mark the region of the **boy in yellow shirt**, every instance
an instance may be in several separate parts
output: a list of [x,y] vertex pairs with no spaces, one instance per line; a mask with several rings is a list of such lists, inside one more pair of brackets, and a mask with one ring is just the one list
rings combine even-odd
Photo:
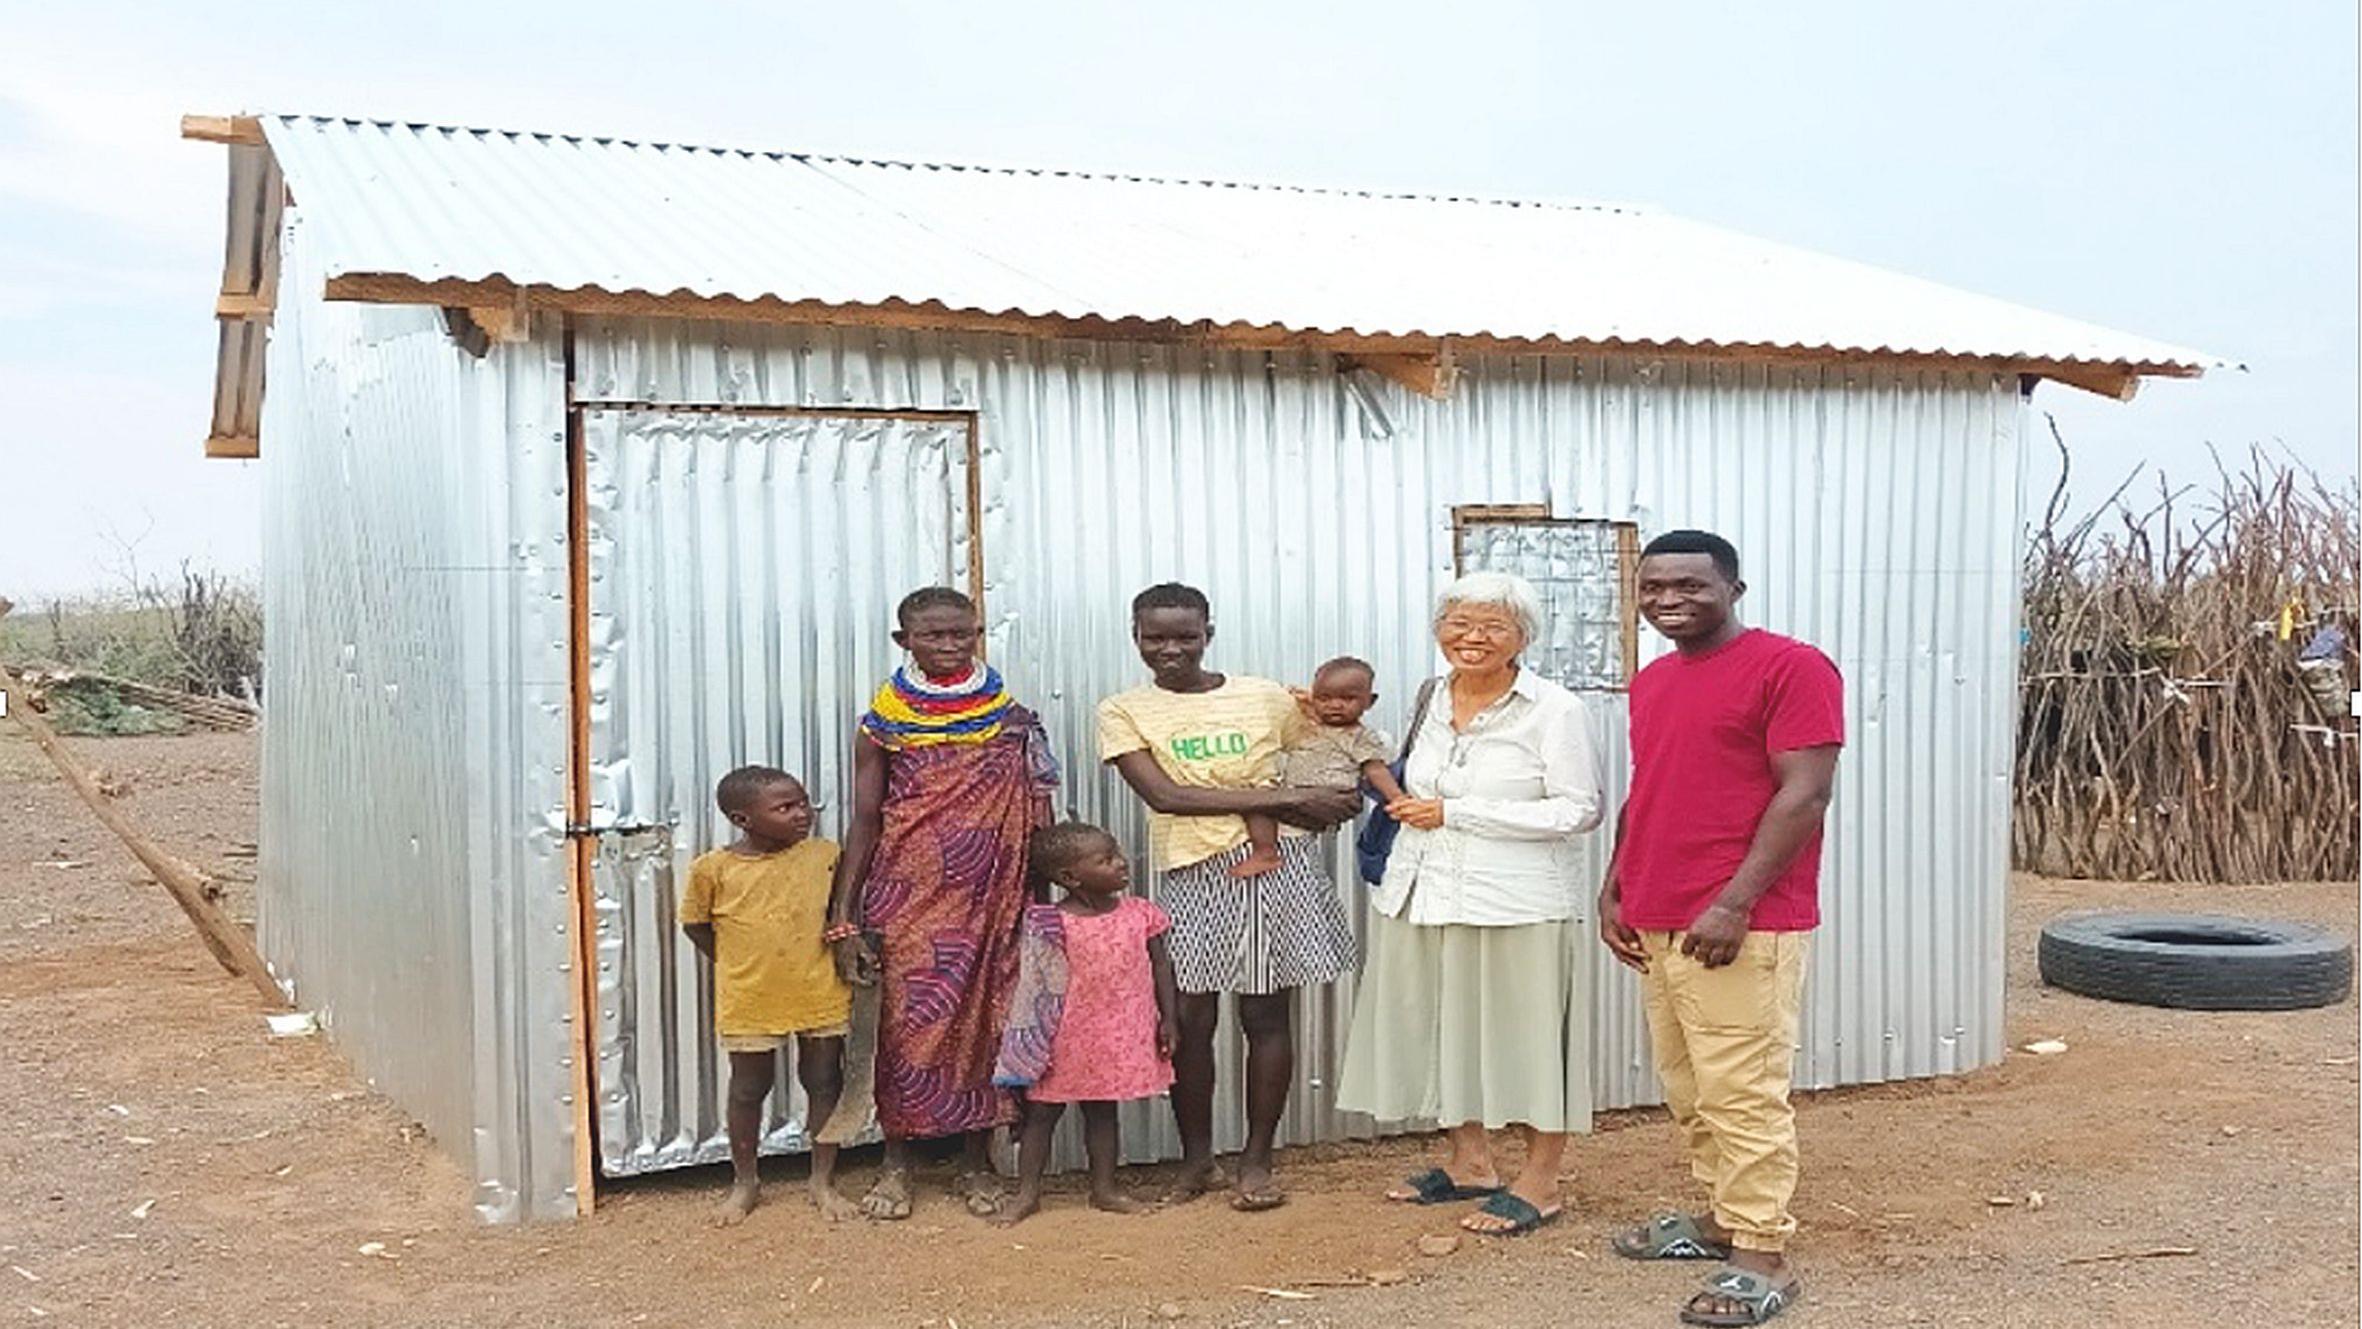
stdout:
[[[837,1104],[842,1086],[843,1049],[850,1012],[850,990],[838,974],[826,928],[837,844],[809,837],[814,815],[807,793],[797,779],[773,767],[749,766],[732,771],[717,783],[716,804],[740,834],[734,843],[696,858],[677,913],[685,934],[714,966],[715,1026],[731,1067],[725,1118],[735,1181],[713,1221],[724,1226],[741,1222],[759,1198],[758,1156],[764,1103],[773,1087],[777,1054],[794,1040],[797,1077],[807,1095],[806,1139],[813,1140]],[[831,1220],[856,1215],[859,1210],[832,1188],[837,1146],[811,1143],[810,1197]]]

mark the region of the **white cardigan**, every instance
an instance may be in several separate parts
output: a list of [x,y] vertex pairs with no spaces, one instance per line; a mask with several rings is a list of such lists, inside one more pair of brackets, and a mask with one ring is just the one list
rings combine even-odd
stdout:
[[1443,800],[1444,824],[1436,831],[1402,827],[1371,904],[1390,917],[1417,924],[1515,925],[1575,918],[1580,914],[1585,885],[1578,881],[1575,837],[1601,822],[1601,781],[1587,705],[1576,694],[1521,667],[1510,691],[1474,719],[1464,733],[1453,729],[1448,676],[1437,681],[1426,716],[1413,737],[1403,786],[1412,797]]

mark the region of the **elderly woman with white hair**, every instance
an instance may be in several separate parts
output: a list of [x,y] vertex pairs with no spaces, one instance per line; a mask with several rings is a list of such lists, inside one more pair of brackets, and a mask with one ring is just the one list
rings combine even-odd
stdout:
[[[1540,602],[1531,584],[1509,574],[1481,572],[1462,577],[1441,595],[1434,614],[1434,636],[1450,671],[1423,690],[1406,757],[1405,794],[1387,809],[1403,825],[1372,903],[1366,958],[1344,1060],[1337,1106],[1388,1121],[1433,1120],[1447,1128],[1447,1158],[1387,1194],[1390,1200],[1424,1204],[1482,1201],[1460,1224],[1474,1233],[1513,1236],[1548,1222],[1560,1213],[1559,1169],[1569,1133],[1590,1129],[1587,1021],[1578,993],[1580,901],[1575,838],[1599,825],[1603,800],[1587,709],[1577,696],[1520,664],[1520,656],[1540,633]],[[1519,1127],[1527,1148],[1514,1178],[1496,1169],[1489,1130]]]

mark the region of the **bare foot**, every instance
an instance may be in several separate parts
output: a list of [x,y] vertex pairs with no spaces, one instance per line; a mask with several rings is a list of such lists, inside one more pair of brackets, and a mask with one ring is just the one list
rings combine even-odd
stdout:
[[864,1209],[838,1192],[829,1184],[815,1180],[809,1184],[808,1192],[811,1202],[824,1218],[834,1222],[863,1216]]
[[907,1219],[911,1211],[911,1201],[906,1173],[898,1169],[883,1172],[858,1204],[859,1211],[869,1219],[885,1221]]
[[741,1224],[758,1202],[760,1182],[749,1180],[735,1183],[723,1202],[712,1213],[710,1221],[714,1226],[727,1227]]
[[996,1212],[987,1220],[996,1227],[1010,1227],[1035,1213],[1039,1210],[1039,1194],[1021,1188],[1015,1196],[1002,1203]]
[[1241,1212],[1258,1212],[1278,1208],[1286,1203],[1286,1193],[1278,1185],[1269,1166],[1242,1163],[1236,1190],[1231,1199],[1232,1207]]
[[1165,1193],[1164,1199],[1166,1204],[1183,1204],[1228,1185],[1227,1176],[1217,1162],[1209,1159],[1199,1164],[1185,1164],[1174,1182]]
[[1230,876],[1243,879],[1264,875],[1277,870],[1283,865],[1283,860],[1276,849],[1269,850],[1255,849],[1230,870]]
[[980,1218],[991,1218],[997,1215],[1003,1207],[1005,1195],[1001,1181],[997,1174],[987,1171],[975,1171],[961,1174],[954,1183],[954,1193],[960,1196],[969,1213]]
[[[1563,1210],[1554,1185],[1544,1191],[1521,1191],[1514,1185],[1492,1197],[1482,1206],[1461,1218],[1459,1224],[1464,1230],[1481,1235],[1494,1236],[1518,1235],[1555,1220]],[[1529,1215],[1510,1201],[1520,1201],[1532,1210]]]
[[[1480,1173],[1473,1170],[1467,1175],[1460,1175],[1447,1163],[1439,1169],[1451,1185],[1464,1191],[1499,1189],[1500,1183],[1497,1175],[1489,1168]],[[1423,1191],[1407,1183],[1389,1189],[1384,1193],[1386,1200],[1403,1203],[1423,1202]]]
[[1136,1214],[1148,1212],[1153,1206],[1126,1195],[1119,1191],[1112,1191],[1105,1194],[1093,1193],[1089,1199],[1090,1206],[1095,1209],[1118,1214]]

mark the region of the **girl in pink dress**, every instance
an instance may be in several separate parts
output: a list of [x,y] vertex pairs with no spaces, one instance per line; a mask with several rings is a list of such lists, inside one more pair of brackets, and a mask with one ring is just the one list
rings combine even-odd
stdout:
[[1081,1104],[1092,1207],[1129,1214],[1144,1207],[1117,1190],[1115,1175],[1120,1156],[1116,1104],[1162,1094],[1173,1084],[1172,1049],[1177,1033],[1177,994],[1165,936],[1171,922],[1159,905],[1129,895],[1128,864],[1114,838],[1094,825],[1070,821],[1034,833],[1028,861],[1036,888],[1055,885],[1064,895],[1059,903],[1028,908],[1020,946],[1020,970],[995,1081],[1025,1093],[1017,1194],[994,1220],[1006,1226],[1036,1212],[1052,1134],[1068,1103]]

